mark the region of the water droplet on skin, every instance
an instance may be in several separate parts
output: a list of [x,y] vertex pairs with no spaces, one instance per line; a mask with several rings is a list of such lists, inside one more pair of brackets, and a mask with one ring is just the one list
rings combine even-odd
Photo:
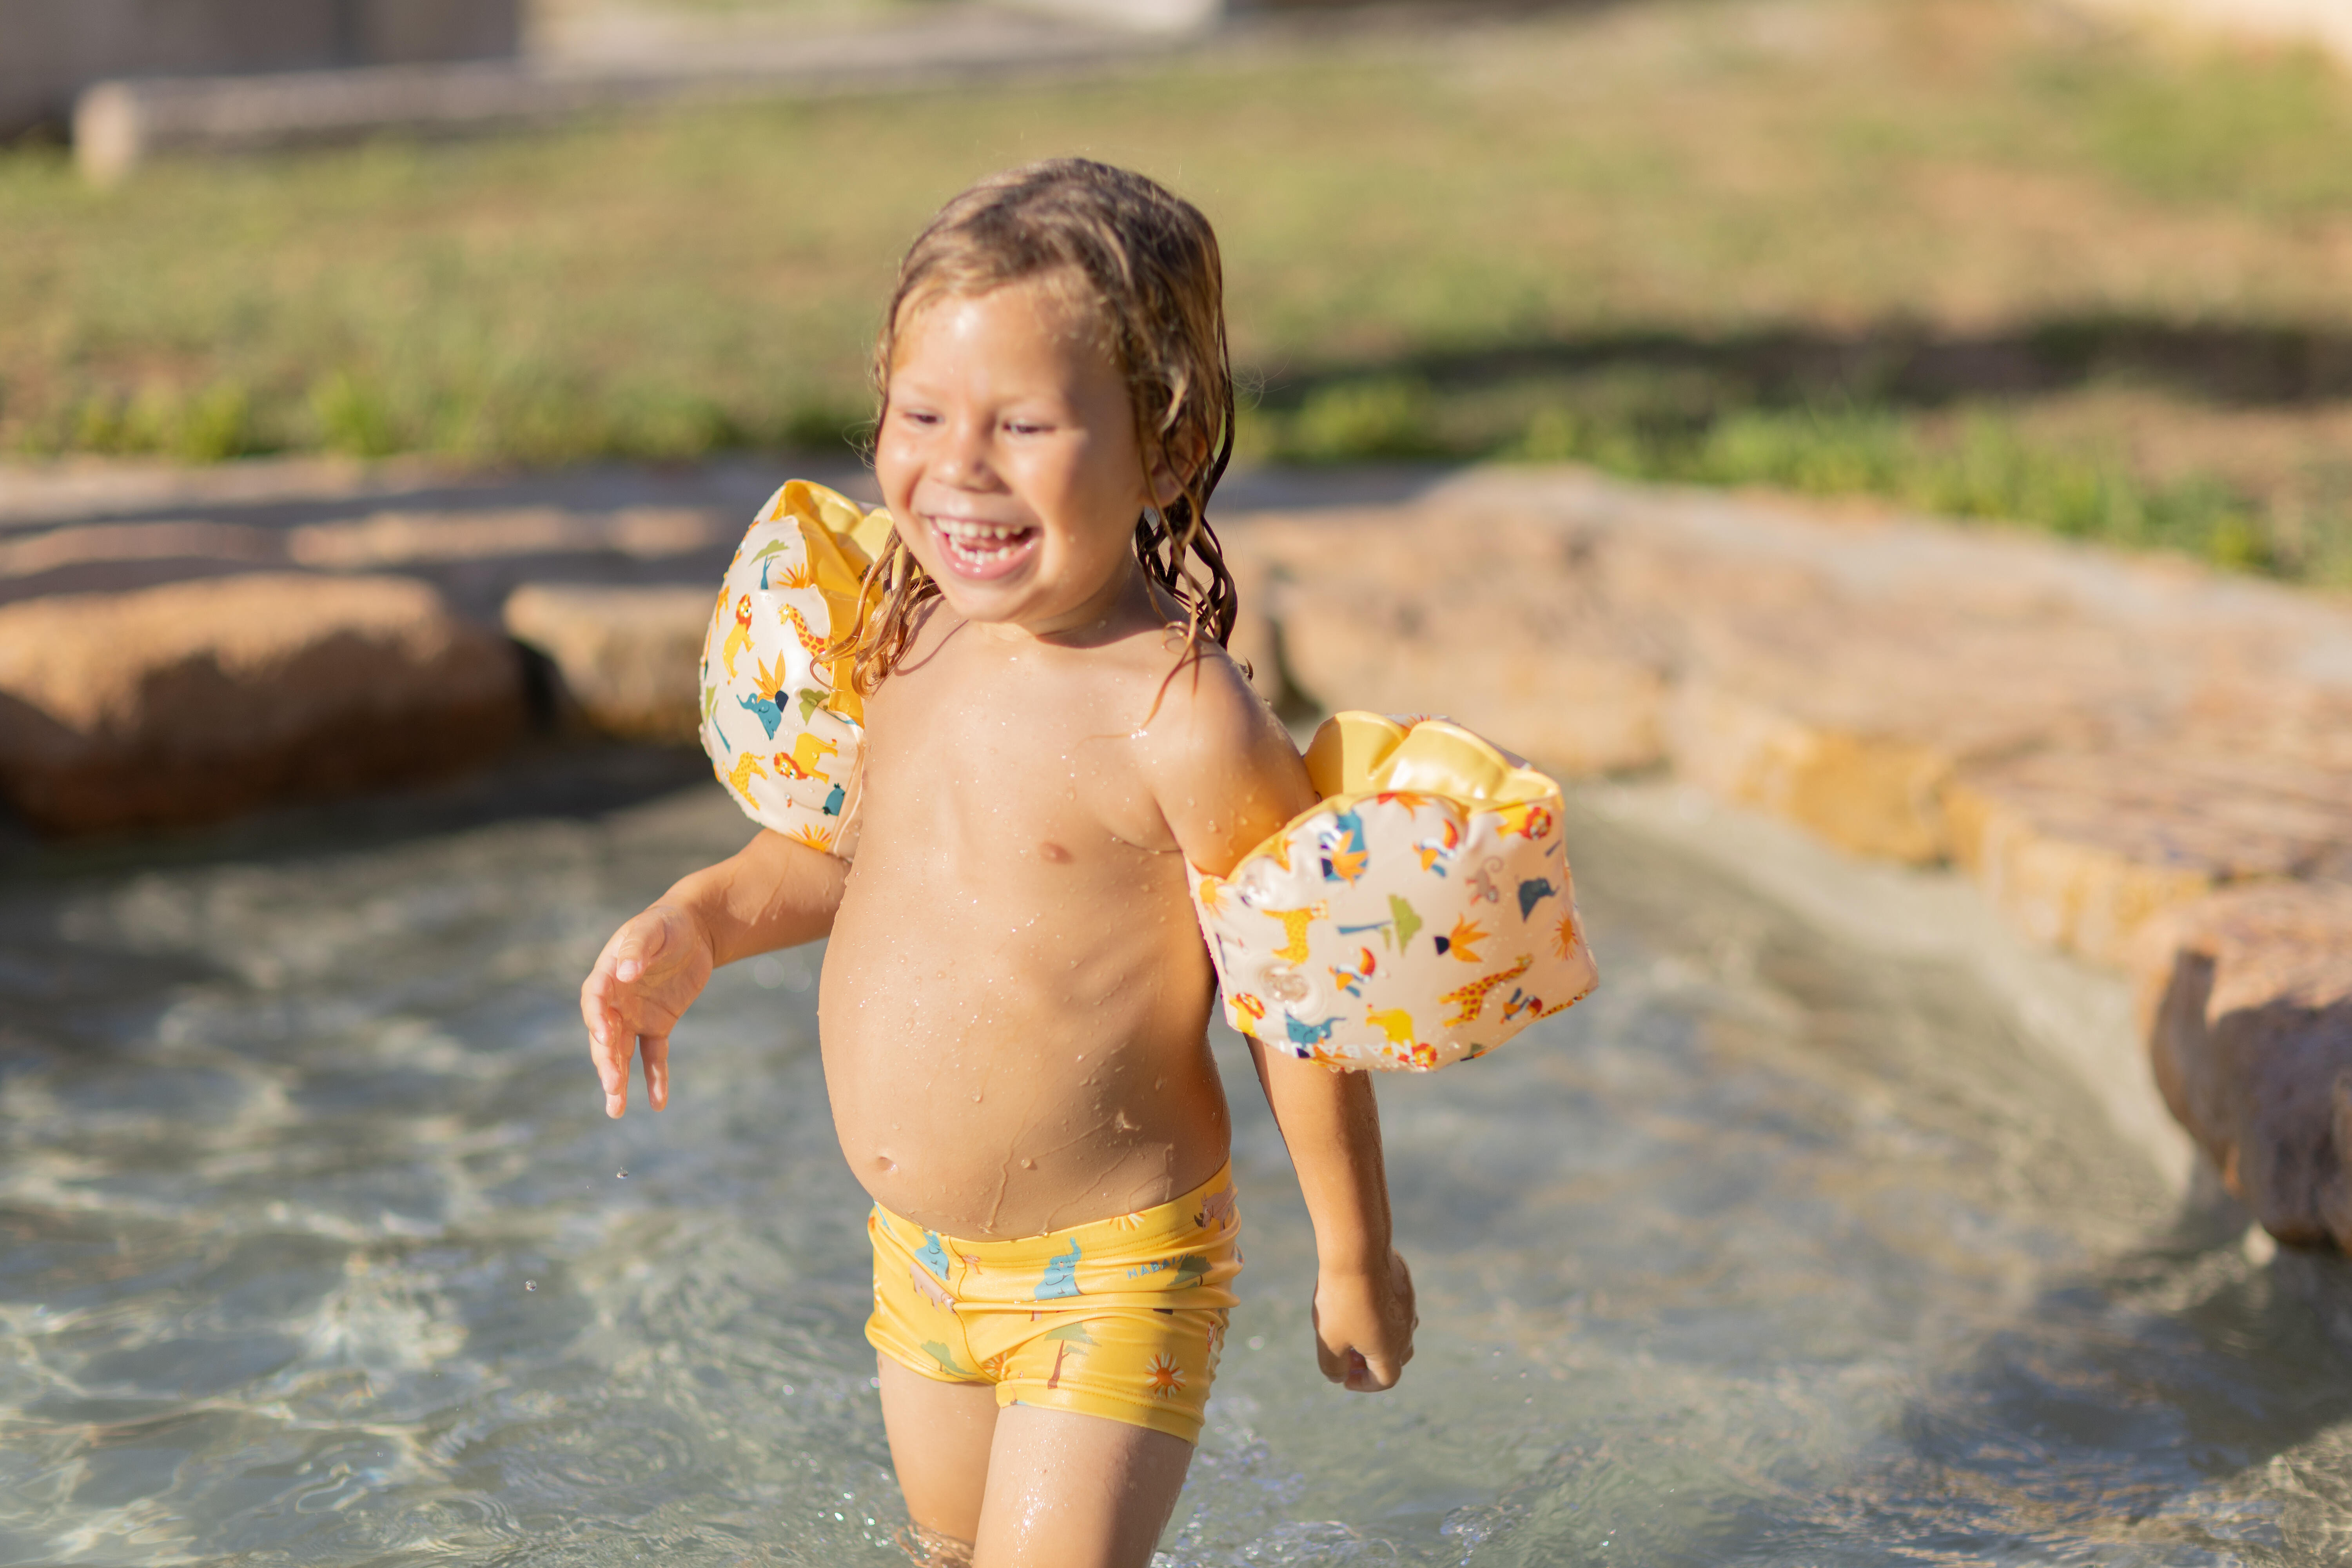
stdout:
[[1024,1157],[1021,1162],[1021,1166],[1025,1170],[1034,1170],[1035,1167],[1034,1160]]

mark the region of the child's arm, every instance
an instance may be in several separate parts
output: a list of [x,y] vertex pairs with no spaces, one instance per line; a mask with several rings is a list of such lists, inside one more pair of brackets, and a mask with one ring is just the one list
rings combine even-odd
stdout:
[[592,1041],[592,1058],[605,1092],[607,1115],[619,1118],[625,1110],[631,1055],[641,1045],[648,1098],[656,1111],[667,1103],[667,1037],[717,966],[752,954],[815,940],[829,933],[845,883],[847,862],[765,829],[735,857],[684,877],[650,907],[623,925],[607,942],[582,988],[582,1010]]
[[[1411,1273],[1393,1247],[1377,1108],[1368,1073],[1339,1071],[1273,1052],[1251,1042],[1259,1077],[1296,1169],[1316,1236],[1319,1268],[1314,1303],[1318,1363],[1327,1377],[1360,1393],[1389,1388],[1411,1357],[1416,1317]],[[1162,810],[1185,856],[1203,872],[1223,876],[1251,849],[1318,799],[1296,748],[1277,721],[1222,658],[1210,657],[1175,680],[1166,707],[1151,725]]]
[[1254,1039],[1250,1045],[1264,1089],[1290,1153],[1315,1232],[1318,1269],[1313,1309],[1319,1363],[1324,1375],[1355,1392],[1373,1392],[1392,1386],[1413,1354],[1412,1335],[1418,1321],[1410,1269],[1393,1247],[1377,1107],[1369,1072],[1332,1070],[1312,1062],[1271,1053]]

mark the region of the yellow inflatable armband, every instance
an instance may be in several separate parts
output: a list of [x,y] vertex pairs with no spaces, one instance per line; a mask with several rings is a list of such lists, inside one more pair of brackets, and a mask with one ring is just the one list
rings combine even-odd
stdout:
[[1402,724],[1372,713],[1341,712],[1318,729],[1306,760],[1321,801],[1245,856],[1228,878],[1190,872],[1193,896],[1233,1026],[1275,1049],[1335,1068],[1426,1070],[1485,1054],[1536,1019],[1560,1012],[1592,991],[1598,973],[1580,924],[1563,839],[1561,795],[1557,783],[1443,719]]
[[856,623],[862,594],[871,599],[860,582],[892,524],[886,510],[868,512],[829,489],[798,480],[786,483],[764,505],[743,537],[723,582],[700,663],[700,739],[719,777],[745,812],[763,826],[847,859],[854,850],[856,799],[863,731],[863,703],[849,680],[849,659],[825,658],[825,650]]

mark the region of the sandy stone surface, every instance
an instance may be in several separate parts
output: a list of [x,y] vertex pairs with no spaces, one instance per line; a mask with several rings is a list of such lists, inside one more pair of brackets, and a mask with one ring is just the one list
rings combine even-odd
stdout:
[[2156,1079],[2170,1108],[2219,1167],[2225,1184],[2279,1241],[2352,1247],[2352,885],[2274,883],[2226,891],[2169,911],[2141,932],[2135,964]]
[[563,701],[592,729],[614,737],[687,744],[696,738],[699,658],[712,612],[713,590],[691,586],[631,587],[529,583],[507,598],[504,612],[505,626],[517,641],[547,656],[562,683]]
[[1474,469],[1395,508],[1262,516],[1233,530],[1235,552],[1273,581],[1270,616],[1287,679],[1323,705],[1446,710],[1560,772],[1617,773],[1661,763],[1717,799],[1782,816],[1849,852],[1913,863],[1958,863],[2035,939],[2109,964],[2121,963],[2136,931],[2158,910],[2251,879],[2339,875],[2352,846],[2352,603],[2210,573],[2168,558],[2132,558],[1990,529],[1962,530],[1855,512],[1803,511],[1758,498],[1643,489],[1570,470]]
[[284,573],[192,581],[114,595],[61,595],[0,606],[0,788],[11,807],[38,828],[71,833],[200,822],[280,800],[419,778],[476,762],[510,742],[524,720],[520,668],[511,646],[457,618],[430,585],[395,578],[325,578]]

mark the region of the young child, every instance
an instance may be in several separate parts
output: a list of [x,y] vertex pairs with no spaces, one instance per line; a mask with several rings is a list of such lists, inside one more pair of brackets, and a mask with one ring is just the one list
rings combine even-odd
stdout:
[[[864,722],[853,861],[765,830],[733,858],[685,878],[608,942],[582,993],[608,1114],[622,1115],[635,1051],[655,1110],[667,1100],[669,1034],[718,963],[830,935],[819,998],[824,1068],[843,1152],[875,1201],[876,1345],[886,1428],[920,1550],[931,1563],[1146,1564],[1179,1493],[1201,1426],[1239,1268],[1227,1105],[1204,1034],[1215,982],[1188,892],[1186,862],[1216,876],[1318,799],[1296,747],[1221,646],[1234,619],[1234,586],[1203,512],[1231,451],[1234,405],[1215,237],[1200,212],[1143,177],[1093,163],[1064,159],[989,178],[949,204],[909,250],[876,352],[882,400],[874,465],[895,527],[874,568],[887,592],[856,629],[853,658]],[[1260,1079],[1294,1161],[1317,1237],[1316,1350],[1325,1376],[1365,1393],[1391,1387],[1412,1352],[1413,1286],[1395,1250],[1370,1079],[1253,1047]]]

